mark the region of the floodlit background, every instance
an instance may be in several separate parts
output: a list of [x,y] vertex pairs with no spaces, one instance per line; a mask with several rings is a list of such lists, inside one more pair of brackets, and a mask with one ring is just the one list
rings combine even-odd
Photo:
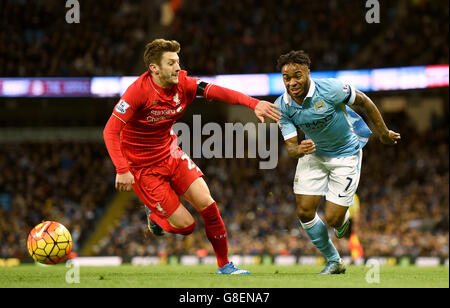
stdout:
[[[303,49],[311,55],[313,76],[341,78],[369,94],[380,109],[389,128],[401,133],[402,141],[395,147],[383,146],[374,135],[365,148],[358,194],[361,202],[360,219],[357,230],[366,257],[385,257],[391,262],[415,262],[420,257],[433,257],[432,262],[448,263],[449,225],[449,160],[448,125],[449,3],[445,0],[428,1],[420,0],[380,1],[380,23],[367,23],[365,1],[220,0],[124,1],[80,1],[80,23],[67,23],[65,1],[55,0],[24,1],[3,0],[0,6],[0,259],[16,258],[23,262],[31,262],[26,249],[26,238],[32,227],[45,219],[62,222],[72,232],[75,254],[87,256],[118,256],[128,262],[134,257],[158,257],[150,260],[173,260],[207,260],[214,263],[214,254],[203,230],[202,219],[196,214],[197,228],[189,237],[169,235],[157,239],[149,233],[142,203],[132,193],[119,195],[114,189],[115,172],[104,145],[101,132],[121,94],[134,79],[145,71],[142,57],[145,44],[159,37],[178,40],[182,47],[180,55],[182,67],[192,75],[273,102],[283,89],[276,67],[277,57],[294,49]],[[228,230],[230,254],[252,262],[280,260],[278,256],[289,256],[286,260],[319,255],[298,223],[292,185],[296,161],[288,157],[280,133],[278,167],[272,171],[258,169],[259,159],[193,159],[205,174],[213,197],[217,202]],[[208,103],[199,98],[181,120],[191,126],[193,114],[202,114],[202,122],[240,122],[257,121],[250,110],[218,102]],[[349,256],[348,239],[333,240],[342,255]]]

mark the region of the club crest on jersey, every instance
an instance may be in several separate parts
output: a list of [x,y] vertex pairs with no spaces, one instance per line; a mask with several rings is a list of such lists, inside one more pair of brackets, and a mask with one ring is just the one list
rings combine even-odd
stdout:
[[177,107],[180,103],[179,96],[178,98],[178,93],[176,93],[174,97],[173,95],[173,100],[176,104]]
[[326,111],[327,109],[327,108],[324,102],[322,100],[320,101],[315,103],[315,108],[316,112],[322,113]]
[[131,106],[124,100],[120,100],[116,106],[115,109],[118,113],[125,114],[127,109]]

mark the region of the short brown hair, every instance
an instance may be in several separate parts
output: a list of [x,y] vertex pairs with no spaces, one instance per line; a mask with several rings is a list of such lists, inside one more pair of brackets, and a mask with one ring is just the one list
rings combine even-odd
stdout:
[[277,70],[281,70],[284,65],[291,63],[295,63],[304,65],[308,67],[309,68],[311,64],[310,58],[309,57],[307,53],[306,53],[302,50],[295,51],[293,50],[286,54],[280,56],[277,62]]
[[144,57],[143,57],[147,70],[149,69],[149,65],[152,63],[160,65],[161,63],[162,54],[165,52],[174,52],[179,53],[181,48],[179,43],[174,40],[156,39],[149,43],[145,46]]

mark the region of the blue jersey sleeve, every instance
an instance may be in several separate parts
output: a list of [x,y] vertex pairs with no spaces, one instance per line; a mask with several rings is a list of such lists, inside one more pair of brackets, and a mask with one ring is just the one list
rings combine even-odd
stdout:
[[281,113],[281,118],[278,122],[279,127],[280,127],[283,138],[286,140],[297,136],[297,131],[296,127],[292,121],[289,118],[286,112],[286,110],[282,103],[282,96],[275,101],[276,105],[280,107]]
[[297,130],[293,122],[288,119],[283,115],[279,121],[278,124],[281,130],[284,140],[287,140],[297,136]]
[[329,94],[332,99],[331,103],[335,105],[343,103],[347,105],[351,105],[354,103],[356,96],[356,89],[352,86],[348,84],[342,83],[340,80],[336,79],[328,79],[328,83],[329,89],[328,87]]

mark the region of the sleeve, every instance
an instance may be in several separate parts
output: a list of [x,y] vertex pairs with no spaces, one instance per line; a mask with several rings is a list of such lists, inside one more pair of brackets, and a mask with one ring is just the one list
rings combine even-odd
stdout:
[[297,136],[297,131],[296,127],[293,123],[293,122],[288,119],[284,116],[282,116],[278,123],[279,126],[281,130],[284,140],[287,140]]
[[137,89],[135,84],[132,84],[125,92],[116,105],[113,110],[112,115],[116,117],[124,123],[126,124],[132,117],[137,109],[139,108],[139,105],[143,103],[142,98]]
[[104,140],[107,150],[116,169],[117,174],[121,174],[125,173],[129,171],[129,166],[126,160],[121,151],[120,142],[120,133],[125,124],[123,121],[113,115],[113,114],[108,121],[103,131]]
[[[213,84],[206,83],[196,78],[186,76],[183,81],[184,83],[184,87],[187,99],[192,102],[196,95],[203,96],[207,101],[211,101],[215,99],[229,104],[238,105],[242,105],[250,108],[254,110],[259,101],[240,92],[236,91]],[[183,74],[187,74],[187,72],[183,71]]]
[[143,101],[137,90],[136,92],[135,84],[132,84],[126,91],[114,108],[113,112],[106,125],[103,132],[104,141],[109,154],[118,174],[122,174],[129,171],[129,165],[122,153],[120,145],[120,135],[121,131],[125,125],[132,117]]
[[198,85],[200,81],[198,78],[191,77],[187,75],[184,81],[185,92],[186,98],[189,104],[193,102],[196,96],[197,92]]
[[332,93],[333,101],[336,105],[337,104],[343,103],[350,106],[351,104],[352,106],[355,101],[356,95],[356,89],[351,85],[342,83],[340,80],[336,79],[330,79],[331,83],[330,90]]
[[[287,140],[297,136],[297,129],[295,125],[286,115],[285,111],[281,108],[281,112],[282,114],[281,118],[278,122],[278,127],[279,125],[284,140]],[[281,102],[281,98],[278,98],[275,102],[274,104],[280,107],[281,107]]]
[[207,84],[199,81],[199,88],[204,83],[204,90],[202,95],[206,100],[210,101],[214,99],[219,100],[225,102],[229,104],[245,106],[254,110],[256,106],[259,102],[259,100],[248,96],[240,92],[236,91],[226,88],[213,84]]

